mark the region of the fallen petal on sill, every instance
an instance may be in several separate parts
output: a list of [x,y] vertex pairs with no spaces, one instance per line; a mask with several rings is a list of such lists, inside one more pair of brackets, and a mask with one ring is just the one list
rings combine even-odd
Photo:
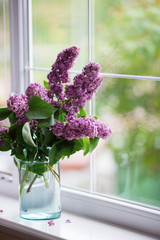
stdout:
[[67,218],[66,223],[71,223],[71,221],[72,220],[68,219]]
[[52,221],[54,220],[50,220],[48,223],[49,226],[54,226],[56,224]]

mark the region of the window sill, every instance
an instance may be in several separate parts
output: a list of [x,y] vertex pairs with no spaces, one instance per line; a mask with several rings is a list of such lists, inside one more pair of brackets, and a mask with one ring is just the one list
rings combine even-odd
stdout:
[[[86,240],[88,239],[93,240],[100,239],[102,240],[107,238],[114,240],[121,239],[126,240],[130,239],[131,240],[145,240],[158,239],[147,235],[133,231],[129,229],[121,227],[115,225],[100,221],[90,218],[82,217],[84,216],[79,216],[70,212],[62,211],[62,217],[54,220],[55,226],[49,226],[47,220],[35,221],[21,219],[18,214],[19,212],[19,204],[17,199],[10,198],[5,196],[0,196],[0,208],[4,211],[0,215],[0,235],[6,233],[11,235],[15,237],[18,237],[22,239],[33,239],[31,238],[38,239],[64,239],[75,240],[82,239]],[[71,220],[71,223],[66,223],[67,218]]]

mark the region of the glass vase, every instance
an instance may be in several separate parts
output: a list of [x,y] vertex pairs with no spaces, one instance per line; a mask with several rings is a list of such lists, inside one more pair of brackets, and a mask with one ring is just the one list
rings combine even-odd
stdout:
[[54,219],[60,217],[61,213],[60,189],[60,171],[59,162],[52,167],[51,168],[47,162],[26,162],[19,160],[18,168],[19,170],[19,184],[20,182],[19,188],[20,210],[20,217],[27,219],[33,220]]

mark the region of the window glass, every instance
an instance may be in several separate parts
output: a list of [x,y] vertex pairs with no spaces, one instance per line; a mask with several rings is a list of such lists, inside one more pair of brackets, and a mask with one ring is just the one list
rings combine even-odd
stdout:
[[160,25],[160,1],[156,0],[113,0],[94,0],[93,13],[94,22],[93,27],[93,45],[94,43],[93,53],[95,60],[101,63],[103,68],[103,72],[117,73],[139,75],[159,76],[160,74]]
[[160,117],[159,113],[160,101],[160,82],[138,80],[120,79],[114,79],[104,78],[103,87],[100,88],[96,98],[96,113],[102,121],[109,123],[113,132],[110,138],[106,141],[101,141],[94,156],[94,191],[102,193],[109,194],[138,202],[160,207],[160,154]]
[[[10,67],[10,42],[9,21],[9,2],[8,0],[2,1],[4,0],[0,0],[0,107],[2,107],[6,106],[6,101],[8,98],[10,94],[11,90]],[[14,164],[10,156],[10,151],[8,152],[1,152],[0,150],[0,156],[1,160],[0,167],[0,192],[5,194],[6,190],[6,183],[8,183],[12,181],[12,174],[14,170]],[[0,122],[4,124],[4,125],[8,125],[9,124],[8,120],[3,120],[5,121]]]
[[0,44],[0,88],[0,106],[2,106],[6,105],[6,100],[7,100],[11,90],[10,73],[10,43],[9,24],[9,2],[8,0],[4,1],[0,0]]
[[45,67],[49,68],[55,60],[58,53],[64,49],[73,45],[81,48],[81,53],[79,57],[76,62],[76,68],[81,69],[83,65],[87,63],[87,46],[88,42],[87,37],[87,1],[83,0],[80,1],[76,0],[64,1],[66,0],[42,0],[40,1],[36,0],[32,0],[33,24],[33,65],[37,67]]

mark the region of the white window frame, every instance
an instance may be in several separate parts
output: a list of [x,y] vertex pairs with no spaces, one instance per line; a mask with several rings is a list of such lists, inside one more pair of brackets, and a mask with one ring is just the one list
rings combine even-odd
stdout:
[[[160,212],[158,208],[137,203],[114,197],[104,195],[100,195],[93,193],[92,172],[92,157],[90,157],[90,191],[86,192],[66,187],[62,187],[61,195],[63,209],[71,211],[89,217],[95,218],[138,230],[146,233],[153,234],[156,236],[160,236]],[[51,69],[41,69],[32,66],[32,38],[30,40],[29,27],[31,31],[31,0],[9,0],[10,8],[10,14],[11,58],[11,70],[12,92],[17,93],[23,93],[27,85],[33,80],[31,75],[32,71],[48,71]],[[103,73],[104,77],[109,77],[133,79],[149,80],[160,81],[160,77],[141,76],[117,74]],[[91,0],[88,0],[88,61],[92,60],[91,51]],[[90,115],[91,113],[91,103],[90,104]],[[79,73],[75,71],[70,73]]]

